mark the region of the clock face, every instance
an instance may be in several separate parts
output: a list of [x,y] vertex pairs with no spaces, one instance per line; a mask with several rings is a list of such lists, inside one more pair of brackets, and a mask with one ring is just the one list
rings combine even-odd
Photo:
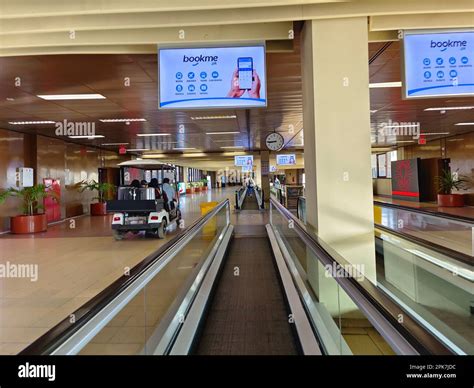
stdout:
[[269,150],[274,151],[278,151],[282,149],[284,145],[284,139],[282,135],[276,132],[274,132],[267,135],[266,140],[266,145]]

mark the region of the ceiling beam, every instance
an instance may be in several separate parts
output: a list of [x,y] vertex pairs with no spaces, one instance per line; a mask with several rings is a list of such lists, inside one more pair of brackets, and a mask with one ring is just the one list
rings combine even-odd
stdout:
[[379,16],[374,16],[370,18],[370,31],[385,31],[411,29],[445,28],[459,28],[474,27],[474,12],[466,12],[462,13],[437,14],[427,15],[420,14],[412,15],[401,15]]
[[122,30],[107,30],[81,31],[73,34],[69,32],[55,32],[40,34],[16,34],[0,36],[0,44],[1,50],[20,48],[71,46],[118,45],[171,44],[182,44],[210,42],[241,42],[275,40],[284,40],[290,38],[289,32],[293,27],[293,22],[281,22],[277,23],[264,23],[239,25],[206,26],[179,28],[161,28]]

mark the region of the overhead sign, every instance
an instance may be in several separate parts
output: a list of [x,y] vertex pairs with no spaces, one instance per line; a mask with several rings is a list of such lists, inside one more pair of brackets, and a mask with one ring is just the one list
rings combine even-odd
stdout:
[[159,109],[233,108],[246,107],[263,107],[267,106],[266,88],[265,45],[256,46],[215,47],[199,48],[159,48],[158,56],[159,70]]
[[277,165],[295,165],[296,163],[296,155],[294,154],[277,154],[276,157],[276,161]]
[[243,155],[239,156],[235,156],[234,164],[239,167],[248,166],[252,166],[253,164],[253,155]]
[[252,165],[245,165],[243,166],[242,167],[242,172],[252,172],[253,170],[253,169]]
[[403,98],[424,98],[454,96],[474,96],[474,30],[466,30],[464,31],[432,31],[428,32],[406,31],[404,35],[404,65]]

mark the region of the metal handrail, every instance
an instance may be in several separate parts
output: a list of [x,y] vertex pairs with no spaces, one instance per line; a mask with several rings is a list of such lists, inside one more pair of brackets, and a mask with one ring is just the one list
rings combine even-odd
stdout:
[[[125,292],[150,269],[157,264],[165,261],[169,256],[174,255],[182,248],[189,238],[193,236],[217,214],[222,208],[227,207],[227,212],[226,223],[230,224],[230,202],[227,198],[172,239],[132,268],[128,275],[123,275],[106,288],[43,335],[18,354],[21,355],[28,355],[51,354],[60,346],[74,335],[82,328],[93,318],[103,310],[120,295]],[[71,316],[74,316],[74,322],[71,322]],[[142,288],[147,285],[144,283]],[[109,321],[114,317],[112,315]]]
[[[304,224],[287,209],[271,197],[270,206],[276,208],[283,217],[292,221],[293,230],[313,253],[323,266],[329,265],[337,268],[338,273],[344,273],[345,277],[334,277],[335,280],[378,330],[381,334],[385,333],[391,344],[399,349],[401,354],[405,350],[412,354],[435,354],[439,355],[454,354],[454,352],[430,333],[428,329],[419,323],[374,284],[364,277],[363,280],[354,279],[345,269],[345,265],[351,264],[320,239],[314,232],[309,230]],[[399,322],[400,313],[404,317],[403,324]],[[272,212],[270,208],[270,223],[273,222]]]

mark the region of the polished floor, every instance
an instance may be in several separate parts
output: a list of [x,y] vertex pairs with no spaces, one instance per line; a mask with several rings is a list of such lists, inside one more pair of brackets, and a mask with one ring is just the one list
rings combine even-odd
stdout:
[[[38,281],[33,281],[29,278],[2,278],[0,284],[0,354],[16,354],[101,291],[124,273],[127,268],[131,268],[163,244],[177,232],[172,229],[165,240],[148,239],[141,235],[128,237],[122,241],[114,241],[110,226],[110,217],[95,217],[83,216],[51,226],[46,233],[22,236],[6,234],[0,237],[0,263],[38,265]],[[235,188],[217,189],[181,197],[180,204],[183,214],[184,226],[188,226],[200,217],[200,202],[219,201],[228,198],[233,202]]]

